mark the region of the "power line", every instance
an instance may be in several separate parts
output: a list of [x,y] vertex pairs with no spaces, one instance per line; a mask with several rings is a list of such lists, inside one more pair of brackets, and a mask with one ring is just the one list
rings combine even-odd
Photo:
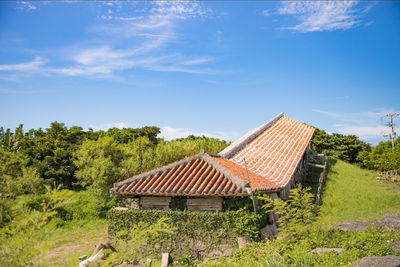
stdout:
[[381,117],[387,117],[389,118],[389,122],[388,125],[391,129],[391,133],[383,136],[385,137],[389,137],[391,139],[392,145],[392,149],[394,149],[394,142],[396,134],[396,132],[394,130],[393,117],[395,117],[400,116],[400,113],[390,113],[383,116]]

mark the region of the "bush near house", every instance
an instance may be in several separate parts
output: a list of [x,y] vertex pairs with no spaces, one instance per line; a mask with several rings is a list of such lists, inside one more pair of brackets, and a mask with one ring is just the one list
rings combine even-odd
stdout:
[[168,218],[168,222],[172,227],[177,229],[174,235],[167,235],[156,240],[154,244],[148,244],[150,249],[156,254],[160,252],[172,252],[177,254],[188,253],[200,259],[204,256],[214,251],[218,251],[221,246],[226,246],[230,248],[236,247],[236,238],[239,236],[249,236],[256,240],[260,240],[259,231],[266,223],[266,218],[265,214],[260,214],[248,213],[242,210],[223,212],[201,212],[179,211],[145,210],[117,210],[113,209],[108,212],[109,230],[109,237],[116,242],[115,237],[122,231],[128,231],[134,226],[140,224],[152,224],[163,218]]

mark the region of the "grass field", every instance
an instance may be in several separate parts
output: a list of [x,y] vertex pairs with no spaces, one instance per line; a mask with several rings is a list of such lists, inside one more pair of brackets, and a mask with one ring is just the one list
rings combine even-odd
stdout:
[[400,186],[386,181],[376,180],[377,172],[368,170],[362,169],[357,166],[338,160],[330,160],[327,178],[322,194],[322,203],[320,213],[320,222],[331,225],[338,222],[355,221],[370,221],[379,219],[384,215],[390,213],[400,213]]

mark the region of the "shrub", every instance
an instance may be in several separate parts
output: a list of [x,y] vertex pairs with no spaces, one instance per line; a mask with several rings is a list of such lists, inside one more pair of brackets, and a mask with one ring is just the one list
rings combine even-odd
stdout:
[[277,212],[280,216],[278,222],[281,227],[279,234],[280,239],[292,240],[296,240],[301,237],[307,235],[309,230],[308,228],[316,218],[316,208],[313,203],[314,199],[314,195],[308,192],[312,189],[310,188],[303,188],[300,186],[290,190],[289,200],[285,201],[280,199],[273,200],[266,196],[264,196],[258,198],[266,203],[263,207],[267,212]]

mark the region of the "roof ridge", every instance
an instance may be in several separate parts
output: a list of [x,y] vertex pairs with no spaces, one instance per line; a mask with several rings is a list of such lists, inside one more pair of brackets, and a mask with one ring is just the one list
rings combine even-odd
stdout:
[[120,186],[124,184],[132,182],[132,181],[141,179],[152,175],[161,171],[163,171],[171,169],[181,164],[187,163],[193,160],[199,159],[201,154],[196,154],[196,155],[188,157],[178,161],[173,162],[167,165],[154,169],[150,170],[150,171],[139,174],[132,177],[119,182],[113,184],[113,187]]
[[226,168],[211,158],[214,156],[218,157],[222,157],[218,155],[214,155],[206,153],[199,156],[211,165],[220,172],[222,173],[235,184],[243,189],[246,187],[248,187],[248,183],[247,183],[243,181],[238,177]]
[[284,112],[281,112],[271,120],[268,122],[250,131],[240,138],[235,141],[230,145],[219,153],[218,154],[223,157],[229,159],[232,157],[244,147],[249,143],[256,138],[263,132],[271,126],[282,117],[284,116]]

